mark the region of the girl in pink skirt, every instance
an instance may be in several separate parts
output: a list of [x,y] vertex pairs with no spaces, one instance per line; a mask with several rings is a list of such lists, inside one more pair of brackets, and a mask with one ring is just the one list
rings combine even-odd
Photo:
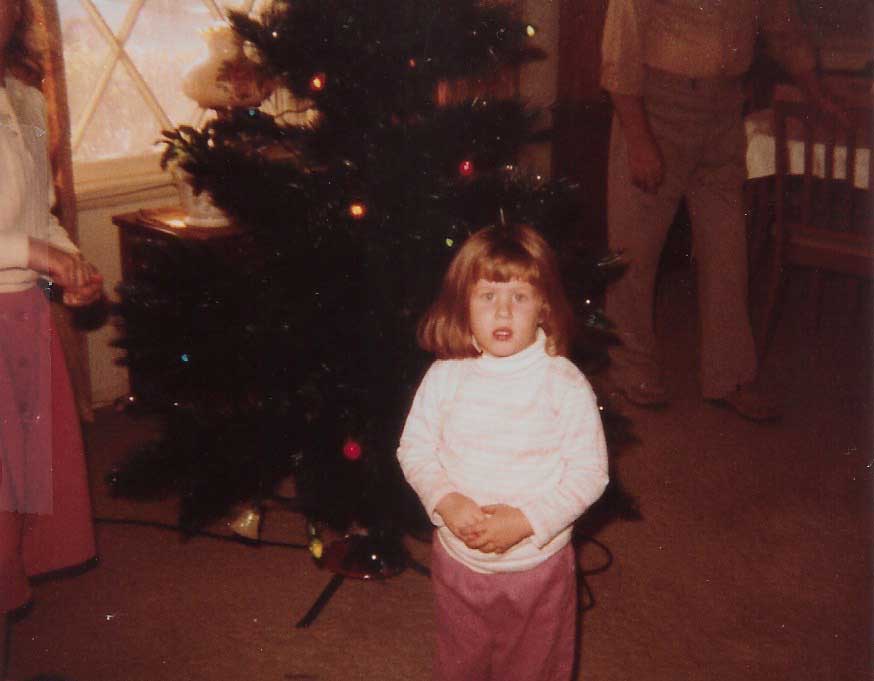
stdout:
[[24,83],[40,81],[36,58],[27,48],[32,13],[25,0],[1,0],[0,5],[0,623],[0,674],[6,666],[7,613],[26,604],[30,598],[28,577],[80,564],[95,555],[87,479],[78,418],[59,339],[53,330],[48,302],[36,282],[42,276],[63,287],[65,305],[89,305],[102,295],[102,277],[82,256],[49,210],[53,197],[46,143],[45,102],[39,90]]

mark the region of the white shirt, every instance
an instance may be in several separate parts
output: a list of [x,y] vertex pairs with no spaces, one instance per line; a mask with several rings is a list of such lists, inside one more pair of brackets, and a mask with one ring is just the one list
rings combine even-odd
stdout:
[[62,250],[73,253],[79,251],[49,209],[54,200],[52,176],[47,152],[48,132],[46,127],[45,102],[42,93],[12,77],[7,76],[4,87],[0,87],[0,293],[25,290],[33,286],[39,275],[27,267],[29,253],[28,238],[32,237],[46,241]]
[[[541,331],[535,344],[505,359],[485,355],[474,359],[436,361],[420,384],[401,437],[398,455],[402,470],[438,529],[437,534],[448,554],[474,571],[485,573],[522,571],[533,568],[565,546],[570,539],[573,522],[600,497],[608,481],[605,440],[596,399],[584,375],[566,358],[547,355],[544,335]],[[521,509],[535,533],[503,554],[485,553],[468,547],[448,529],[434,507],[448,492],[460,492],[479,505],[506,504]]]
[[608,91],[620,94],[640,95],[646,66],[689,78],[737,77],[746,73],[752,63],[757,35],[763,34],[768,52],[792,74],[813,70],[815,63],[815,55],[803,32],[803,27],[789,0],[610,0],[602,44],[601,84]]

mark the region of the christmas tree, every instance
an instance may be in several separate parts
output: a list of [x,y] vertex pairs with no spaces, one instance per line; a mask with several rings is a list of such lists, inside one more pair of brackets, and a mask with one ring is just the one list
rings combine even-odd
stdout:
[[294,475],[301,508],[313,519],[340,528],[356,523],[389,544],[426,521],[396,464],[395,452],[409,402],[431,359],[416,346],[415,329],[457,247],[478,228],[499,222],[532,224],[550,240],[566,265],[568,290],[579,308],[580,330],[574,356],[585,368],[603,357],[603,322],[591,302],[605,276],[605,263],[583,249],[573,184],[528,175],[517,164],[521,147],[540,138],[537,113],[483,85],[498,82],[524,62],[543,56],[529,44],[536,30],[505,5],[465,0],[279,0],[257,18],[231,13],[229,22],[254,55],[264,76],[319,112],[312,123],[301,126],[251,107],[226,112],[200,129],[184,128],[165,132],[166,160],[185,170],[241,228],[243,234],[221,253],[196,245],[164,247],[151,258],[153,267],[121,288],[120,316],[126,363],[150,379],[138,402],[164,416],[163,437],[139,451],[112,477],[119,494],[180,493],[182,525],[193,530],[224,515],[234,502],[270,497],[278,480]]

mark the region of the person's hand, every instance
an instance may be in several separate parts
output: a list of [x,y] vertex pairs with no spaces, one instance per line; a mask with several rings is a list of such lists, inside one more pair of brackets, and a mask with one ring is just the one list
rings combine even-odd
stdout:
[[648,193],[655,193],[661,185],[664,179],[664,163],[661,152],[656,141],[651,135],[647,134],[636,138],[627,140],[628,164],[632,183],[641,190]]
[[29,244],[28,267],[33,270],[52,279],[53,282],[65,288],[77,288],[87,285],[96,270],[77,254],[71,254],[39,239],[29,238]]
[[92,264],[86,263],[91,271],[91,275],[88,281],[83,286],[64,289],[62,300],[64,304],[73,307],[82,307],[90,305],[100,299],[103,295],[103,278]]
[[66,252],[42,240],[29,238],[29,248],[28,267],[52,279],[52,281],[64,289],[63,302],[71,306],[86,306],[98,300],[103,295],[103,278],[95,267],[79,255]]
[[442,518],[445,524],[456,537],[466,542],[473,526],[485,519],[485,515],[478,505],[470,498],[457,492],[453,492],[444,496],[436,505],[435,510]]
[[533,530],[528,519],[520,509],[504,504],[483,506],[481,510],[486,515],[483,520],[473,526],[471,530],[471,537],[466,543],[469,548],[477,549],[485,553],[492,553],[501,554],[533,534]]

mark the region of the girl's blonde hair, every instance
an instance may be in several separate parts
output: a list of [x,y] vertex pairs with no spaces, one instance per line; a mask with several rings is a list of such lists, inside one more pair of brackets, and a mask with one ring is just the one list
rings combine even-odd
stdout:
[[418,325],[418,341],[421,347],[442,359],[456,359],[479,356],[479,351],[473,346],[469,312],[470,297],[475,284],[481,280],[500,282],[518,280],[530,283],[544,299],[541,325],[547,337],[547,351],[553,355],[566,355],[569,349],[573,324],[573,315],[562,286],[555,254],[543,238],[531,226],[488,226],[473,234],[462,246],[453,259],[444,277],[439,295]]

